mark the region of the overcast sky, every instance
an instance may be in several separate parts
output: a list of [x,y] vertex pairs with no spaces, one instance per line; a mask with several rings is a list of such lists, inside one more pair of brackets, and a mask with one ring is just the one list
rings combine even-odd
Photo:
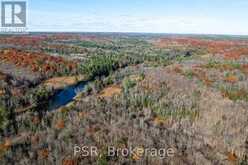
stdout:
[[102,32],[142,32],[165,33],[190,33],[213,34],[229,34],[248,35],[248,0],[69,0],[44,0],[40,1],[32,0],[28,0],[28,29],[32,31],[59,31]]

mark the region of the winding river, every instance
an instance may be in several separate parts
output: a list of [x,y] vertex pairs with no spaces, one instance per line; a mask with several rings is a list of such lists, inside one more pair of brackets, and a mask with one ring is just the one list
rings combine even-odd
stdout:
[[67,87],[64,89],[57,92],[52,98],[49,102],[49,110],[54,110],[66,105],[67,104],[71,102],[78,93],[82,92],[85,88],[85,86],[89,83],[85,81],[83,82],[81,82],[76,85],[74,85]]

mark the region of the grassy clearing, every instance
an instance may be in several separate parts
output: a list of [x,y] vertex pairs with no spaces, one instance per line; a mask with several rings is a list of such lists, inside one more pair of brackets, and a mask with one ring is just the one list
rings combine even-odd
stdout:
[[110,86],[106,88],[101,91],[99,97],[102,98],[110,98],[116,95],[119,95],[122,91],[122,90],[119,86],[115,85],[111,85],[113,86]]

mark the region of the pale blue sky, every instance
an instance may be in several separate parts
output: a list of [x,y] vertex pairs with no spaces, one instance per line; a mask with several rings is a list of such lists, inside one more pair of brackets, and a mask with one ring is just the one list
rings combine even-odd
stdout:
[[69,0],[41,0],[43,1],[28,0],[28,29],[32,31],[74,31],[105,32],[142,32],[165,33],[191,33],[214,34],[248,34],[248,0],[165,0]]

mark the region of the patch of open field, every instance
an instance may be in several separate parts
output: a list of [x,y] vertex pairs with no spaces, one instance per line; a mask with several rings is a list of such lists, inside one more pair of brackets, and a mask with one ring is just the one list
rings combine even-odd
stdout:
[[49,79],[44,82],[44,85],[50,88],[58,89],[62,89],[69,86],[76,85],[78,82],[86,80],[84,76],[67,76],[65,77],[56,77]]
[[116,95],[119,95],[121,93],[122,89],[116,85],[114,86],[110,86],[106,88],[101,91],[99,97],[104,98],[110,98]]

